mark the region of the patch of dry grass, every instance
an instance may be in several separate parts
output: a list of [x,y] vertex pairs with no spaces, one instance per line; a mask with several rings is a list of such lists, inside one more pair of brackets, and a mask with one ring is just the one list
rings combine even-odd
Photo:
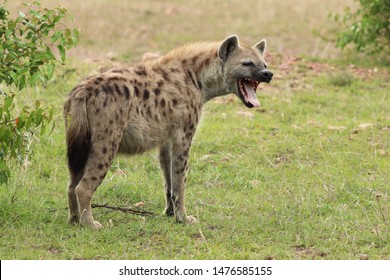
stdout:
[[[49,6],[63,5],[73,16],[73,25],[80,27],[82,31],[80,45],[69,54],[81,58],[119,58],[132,59],[140,57],[143,52],[150,51],[164,52],[175,46],[190,41],[220,40],[231,34],[238,34],[241,39],[249,44],[254,44],[263,38],[267,38],[270,51],[295,55],[314,56],[326,58],[336,57],[337,53],[332,46],[313,34],[313,30],[324,34],[337,27],[328,17],[329,12],[343,12],[344,6],[353,4],[352,0],[344,1],[341,6],[339,0],[294,0],[290,1],[278,0],[252,0],[208,1],[204,0],[184,1],[175,0],[169,1],[161,1],[85,0],[81,1],[75,0],[62,1],[40,0],[44,5]],[[8,4],[15,13],[22,5],[14,2]]]

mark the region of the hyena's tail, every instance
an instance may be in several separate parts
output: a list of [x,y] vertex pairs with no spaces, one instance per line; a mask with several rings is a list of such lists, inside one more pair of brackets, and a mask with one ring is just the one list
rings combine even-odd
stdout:
[[84,98],[74,98],[67,101],[64,106],[64,111],[66,132],[67,152],[68,164],[70,172],[73,176],[78,176],[82,172],[83,172],[88,159],[91,147],[91,135],[87,116],[86,101]]

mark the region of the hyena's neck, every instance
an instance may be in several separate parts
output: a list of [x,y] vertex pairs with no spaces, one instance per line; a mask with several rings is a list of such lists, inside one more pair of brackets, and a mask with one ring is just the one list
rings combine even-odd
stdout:
[[189,78],[189,82],[187,86],[193,86],[202,93],[203,104],[213,98],[224,95],[229,93],[224,80],[223,65],[217,54],[218,48],[220,43],[194,43],[196,44],[191,44],[180,47],[166,54],[159,59],[159,63],[166,65],[180,65],[181,69]]

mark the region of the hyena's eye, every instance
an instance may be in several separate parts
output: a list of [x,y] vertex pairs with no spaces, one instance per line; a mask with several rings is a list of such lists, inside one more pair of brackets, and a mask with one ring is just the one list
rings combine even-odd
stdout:
[[252,66],[255,64],[251,61],[243,61],[241,64],[244,66]]
[[266,63],[263,64],[265,69],[266,67],[267,69],[267,64]]

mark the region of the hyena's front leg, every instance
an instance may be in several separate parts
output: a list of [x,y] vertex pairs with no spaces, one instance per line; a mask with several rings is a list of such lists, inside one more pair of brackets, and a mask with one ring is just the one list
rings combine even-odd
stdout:
[[164,212],[165,214],[169,216],[173,216],[174,214],[174,208],[172,198],[172,142],[170,141],[160,147],[159,156],[160,165],[164,176],[165,182],[166,205]]
[[173,142],[172,151],[172,190],[171,197],[174,209],[175,220],[180,223],[195,223],[198,221],[192,216],[186,216],[185,199],[185,191],[186,175],[188,167],[188,162],[192,136],[193,134],[183,134],[179,137]]

